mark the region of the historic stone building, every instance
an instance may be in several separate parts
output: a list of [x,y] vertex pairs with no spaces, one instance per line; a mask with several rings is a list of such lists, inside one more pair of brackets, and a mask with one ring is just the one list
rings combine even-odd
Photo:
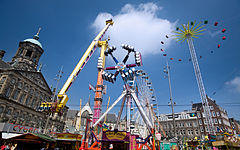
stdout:
[[[181,112],[175,113],[175,120],[176,136],[179,138],[177,139],[189,138],[187,139],[192,139],[196,137],[201,138],[202,136],[198,123],[198,120],[195,111],[185,111]],[[158,118],[167,136],[170,138],[174,137],[173,115],[171,114],[160,114]]]
[[[227,112],[223,108],[216,104],[216,101],[211,99],[212,98],[207,97],[209,107],[212,117],[212,118],[214,125],[214,130],[218,133],[228,131],[226,132],[231,132],[231,127],[228,116]],[[200,130],[203,135],[207,135],[209,134],[209,130],[207,126],[207,121],[205,115],[203,111],[202,103],[196,103],[192,105],[192,110],[196,111],[197,113],[198,122],[200,127]]]
[[[52,92],[39,69],[37,70],[38,63],[40,58],[44,51],[42,46],[38,39],[39,39],[38,34],[32,38],[21,41],[14,57],[13,57],[11,62],[4,62],[2,59],[4,55],[5,51],[1,50],[0,53],[0,122],[17,124],[27,126],[43,129],[45,128],[47,117],[47,113],[37,111],[37,107],[44,101],[51,101],[52,96]],[[55,128],[59,132],[63,131],[64,125],[64,117],[57,116],[51,117],[48,124],[50,128]],[[66,108],[63,113],[66,114]]]

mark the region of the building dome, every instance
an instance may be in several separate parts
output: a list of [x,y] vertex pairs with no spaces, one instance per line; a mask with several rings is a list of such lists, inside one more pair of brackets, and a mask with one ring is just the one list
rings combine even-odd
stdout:
[[38,45],[41,49],[42,47],[42,46],[40,42],[34,38],[35,39],[28,38],[30,39],[25,39],[24,42],[28,42]]

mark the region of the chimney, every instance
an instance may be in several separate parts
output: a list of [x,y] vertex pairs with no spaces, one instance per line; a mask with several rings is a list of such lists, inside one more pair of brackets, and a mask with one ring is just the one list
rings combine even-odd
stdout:
[[3,50],[0,50],[0,59],[2,59],[3,58],[5,53],[7,53]]

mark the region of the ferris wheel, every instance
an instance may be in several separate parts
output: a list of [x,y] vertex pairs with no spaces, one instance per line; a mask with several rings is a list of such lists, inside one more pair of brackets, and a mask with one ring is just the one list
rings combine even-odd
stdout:
[[[147,116],[153,125],[154,125],[156,121],[156,117],[158,110],[157,101],[156,103],[156,98],[152,84],[152,83],[147,73],[142,70],[137,70],[136,72],[136,76],[134,82],[135,87],[138,98]],[[147,136],[149,134],[144,122],[143,118],[141,116],[140,112],[137,110],[135,105],[131,105],[131,118],[132,126],[131,124],[132,131],[133,133],[141,135],[143,138]]]

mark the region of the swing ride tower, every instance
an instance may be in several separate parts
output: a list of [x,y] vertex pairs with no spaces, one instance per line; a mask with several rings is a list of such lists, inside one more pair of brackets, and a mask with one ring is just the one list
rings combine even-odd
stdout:
[[199,66],[197,58],[196,53],[193,42],[193,38],[198,38],[197,36],[202,34],[202,33],[205,29],[204,30],[205,25],[201,24],[203,23],[201,22],[196,25],[196,22],[191,22],[189,25],[189,21],[187,25],[184,25],[182,24],[183,29],[177,28],[178,31],[174,31],[177,41],[179,41],[183,42],[187,40],[193,65],[197,82],[203,107],[204,115],[206,116],[207,124],[207,128],[209,129],[209,133],[211,134],[215,134],[215,131],[213,122],[206,94]]

